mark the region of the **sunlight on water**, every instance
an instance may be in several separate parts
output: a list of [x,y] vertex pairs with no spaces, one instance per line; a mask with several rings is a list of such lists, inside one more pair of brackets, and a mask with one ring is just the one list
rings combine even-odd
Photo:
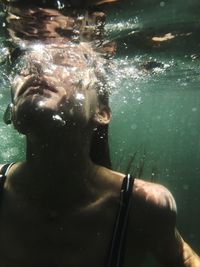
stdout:
[[111,23],[107,23],[105,28],[106,34],[109,40],[114,40],[120,37],[121,38],[124,36],[130,35],[135,33],[136,32],[140,29],[141,29],[141,25],[139,22],[137,17],[133,18],[135,19],[130,19],[122,21],[119,22],[118,20],[114,21]]

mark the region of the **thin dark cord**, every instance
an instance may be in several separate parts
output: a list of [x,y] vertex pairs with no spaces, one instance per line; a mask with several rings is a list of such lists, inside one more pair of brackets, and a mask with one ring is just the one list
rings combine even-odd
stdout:
[[120,196],[120,201],[119,208],[118,212],[112,240],[111,244],[111,248],[108,260],[108,267],[121,267],[123,266],[125,250],[126,236],[128,221],[130,208],[132,200],[132,191],[134,180],[134,178],[128,174],[124,179],[122,185]]

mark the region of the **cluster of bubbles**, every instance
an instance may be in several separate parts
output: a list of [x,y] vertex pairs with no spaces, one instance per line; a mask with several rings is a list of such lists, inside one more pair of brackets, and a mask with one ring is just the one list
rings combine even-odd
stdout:
[[115,40],[119,38],[121,38],[125,36],[131,35],[137,32],[142,26],[137,16],[136,17],[128,19],[129,20],[114,21],[110,22],[105,25],[105,34],[109,40]]
[[[0,162],[3,163],[10,162],[18,160],[22,160],[24,157],[25,150],[24,145],[24,138],[20,135],[14,131],[12,127],[4,124],[3,119],[3,115],[6,109],[8,103],[10,103],[10,87],[8,74],[6,70],[4,63],[3,65],[0,65],[0,79],[1,83],[0,92],[0,99],[1,103],[0,108],[0,148],[1,152],[0,155]],[[0,62],[5,62],[8,55],[8,48],[6,47],[1,46],[0,51]]]

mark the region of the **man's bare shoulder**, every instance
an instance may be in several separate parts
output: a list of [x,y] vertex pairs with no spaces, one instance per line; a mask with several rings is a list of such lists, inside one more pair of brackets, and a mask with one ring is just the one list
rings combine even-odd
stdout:
[[160,209],[167,209],[171,211],[176,212],[176,203],[173,196],[169,190],[164,186],[160,184],[149,182],[139,179],[135,179],[133,191],[133,196],[137,199],[145,203],[149,206],[156,207]]
[[[165,211],[169,212],[176,213],[176,203],[173,196],[169,190],[164,186],[160,184],[144,181],[145,180],[135,178],[133,189],[133,201],[136,205],[135,209],[138,207],[139,212],[143,212],[144,210],[159,211]],[[107,191],[108,187],[110,191],[115,192],[118,196],[120,191],[121,187],[125,174],[107,169],[102,167],[101,172],[103,179],[98,179],[105,187]]]
[[[154,183],[135,178],[133,189],[133,197],[139,200],[152,205],[155,206],[162,208],[168,208],[171,210],[176,211],[176,204],[173,196],[169,190],[164,186],[160,184],[156,183]],[[106,169],[105,173],[106,181],[113,185],[117,185],[118,189],[120,187],[125,176],[125,174],[119,172],[108,170]]]

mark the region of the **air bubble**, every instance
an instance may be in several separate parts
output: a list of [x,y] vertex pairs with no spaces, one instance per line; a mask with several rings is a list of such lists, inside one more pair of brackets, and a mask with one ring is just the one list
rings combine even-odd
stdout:
[[132,124],[131,127],[132,130],[136,130],[137,129],[137,125],[136,124]]
[[165,7],[165,2],[163,1],[160,2],[160,7]]
[[77,93],[75,97],[77,100],[84,100],[85,98],[85,96],[81,93]]
[[62,3],[58,0],[57,1],[57,6],[59,10],[64,8],[65,7],[64,3]]
[[74,112],[72,107],[69,111],[70,115],[73,115]]
[[45,105],[44,101],[39,101],[38,105],[41,107],[43,107]]
[[54,121],[57,121],[60,125],[61,123],[61,127],[62,126],[66,125],[66,121],[65,121],[58,115],[53,115],[52,117]]

